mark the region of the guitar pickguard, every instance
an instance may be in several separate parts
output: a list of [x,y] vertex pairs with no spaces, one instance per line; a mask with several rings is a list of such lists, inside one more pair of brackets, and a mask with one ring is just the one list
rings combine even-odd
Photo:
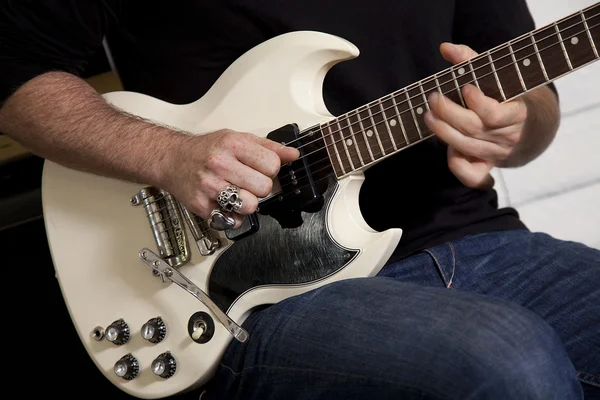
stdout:
[[358,254],[358,250],[346,249],[334,241],[328,231],[326,222],[327,208],[337,188],[336,180],[332,178],[324,195],[324,204],[320,211],[312,213],[302,213],[303,223],[299,227],[283,229],[274,218],[258,214],[260,229],[254,234],[234,242],[216,260],[209,278],[209,296],[224,312],[246,291],[263,285],[300,285],[320,280],[340,270]]

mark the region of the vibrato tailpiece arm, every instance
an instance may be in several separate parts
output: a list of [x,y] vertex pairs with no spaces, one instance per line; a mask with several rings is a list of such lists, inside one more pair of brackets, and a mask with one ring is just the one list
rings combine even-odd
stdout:
[[153,270],[156,275],[160,276],[163,281],[167,279],[178,285],[189,293],[206,306],[232,335],[237,340],[244,343],[248,338],[248,332],[237,324],[230,318],[211,300],[209,296],[205,293],[186,277],[176,269],[172,267],[166,262],[153,252],[147,248],[143,248],[139,253],[140,259]]

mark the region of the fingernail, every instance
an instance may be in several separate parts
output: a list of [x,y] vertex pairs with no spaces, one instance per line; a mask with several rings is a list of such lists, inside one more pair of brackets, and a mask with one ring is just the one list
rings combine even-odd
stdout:
[[440,96],[438,92],[433,92],[430,96],[430,100],[429,100],[432,105],[437,106],[437,105],[439,101]]

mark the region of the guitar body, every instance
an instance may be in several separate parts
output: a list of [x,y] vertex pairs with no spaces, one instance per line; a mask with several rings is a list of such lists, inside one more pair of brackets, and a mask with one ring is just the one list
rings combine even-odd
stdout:
[[[130,198],[148,185],[131,183],[72,170],[47,160],[44,168],[42,187],[44,216],[49,244],[58,280],[73,323],[89,355],[101,372],[121,390],[139,398],[161,398],[198,387],[211,378],[232,336],[213,316],[214,333],[208,342],[198,343],[189,336],[188,327],[189,318],[199,311],[212,315],[210,310],[180,287],[157,278],[138,256],[142,248],[155,249],[155,240],[143,208],[131,206]],[[220,232],[222,245],[213,255],[202,256],[191,240],[189,261],[178,269],[216,302],[239,325],[258,306],[271,304],[342,279],[375,275],[388,259],[400,240],[401,230],[373,231],[361,216],[358,200],[364,175],[357,173],[339,180],[331,179],[323,198],[323,205],[318,212],[303,213],[303,224],[294,228],[283,228],[271,216],[259,215],[259,231],[238,241],[230,241]],[[263,136],[285,124],[296,123],[301,130],[333,119],[322,100],[322,83],[327,71],[338,62],[356,57],[359,51],[350,43],[338,37],[314,32],[296,32],[274,38],[249,51],[234,63],[202,98],[190,104],[174,105],[139,93],[117,92],[105,95],[106,100],[125,111],[196,135],[227,128]],[[105,327],[122,317],[130,329],[130,340],[122,345],[94,339],[92,333],[96,327]],[[176,373],[165,380],[151,372],[151,363],[159,354],[169,351],[176,361]],[[140,332],[142,325],[159,315],[166,325],[166,337],[155,345],[144,339]],[[139,375],[130,381],[116,376],[114,364],[126,354],[132,354],[139,364]]]

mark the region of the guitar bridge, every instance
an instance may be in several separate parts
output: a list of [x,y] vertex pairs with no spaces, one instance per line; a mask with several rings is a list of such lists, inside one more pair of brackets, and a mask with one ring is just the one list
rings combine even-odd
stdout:
[[155,241],[158,250],[159,256],[169,264],[172,268],[177,268],[187,263],[190,258],[190,253],[189,246],[182,216],[182,211],[178,201],[169,193],[163,190],[151,186],[142,189],[130,199],[130,203],[135,206],[143,206],[145,210]]

